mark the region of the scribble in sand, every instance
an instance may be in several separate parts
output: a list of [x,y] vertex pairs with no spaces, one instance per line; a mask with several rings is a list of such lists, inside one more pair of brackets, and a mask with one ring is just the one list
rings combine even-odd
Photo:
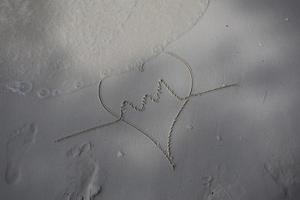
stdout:
[[[101,80],[99,84],[99,94],[98,92],[100,102],[106,111],[116,118],[116,120],[103,124],[90,128],[82,130],[70,135],[58,139],[54,142],[60,142],[73,137],[84,134],[90,131],[97,129],[103,128],[114,124],[120,122],[122,122],[136,129],[152,142],[156,148],[160,150],[168,161],[173,170],[175,169],[175,164],[171,149],[172,142],[172,138],[175,126],[181,114],[189,102],[193,97],[197,97],[223,89],[235,86],[238,86],[238,84],[228,84],[201,92],[194,92],[194,79],[191,67],[188,62],[176,54],[171,52],[166,52],[166,54],[173,57],[183,63],[188,71],[190,78],[190,86],[188,95],[183,97],[177,94],[164,79],[159,79],[157,84],[157,88],[153,94],[148,93],[143,96],[139,104],[135,104],[125,99],[121,104],[119,114],[116,113],[104,103],[103,99],[102,90],[103,83],[107,77]],[[138,112],[143,112],[150,101],[154,103],[159,103],[161,95],[163,91],[162,89],[163,87],[175,98],[179,101],[183,103],[181,107],[177,113],[174,117],[168,132],[167,139],[167,148],[164,150],[158,141],[145,131],[140,128],[128,119],[125,118],[124,115],[127,109],[130,108]]]
[[9,138],[6,144],[6,161],[7,161],[5,173],[5,180],[7,184],[12,184],[16,183],[20,180],[21,176],[21,164],[22,160],[26,153],[35,142],[36,135],[38,131],[37,125],[34,123],[29,123],[31,124],[26,124],[21,127],[21,128],[16,130]]

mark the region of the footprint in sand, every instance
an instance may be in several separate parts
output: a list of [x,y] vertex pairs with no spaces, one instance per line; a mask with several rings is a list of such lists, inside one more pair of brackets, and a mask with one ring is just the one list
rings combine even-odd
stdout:
[[92,147],[91,143],[85,143],[87,144],[82,144],[74,146],[67,152],[67,156],[70,160],[68,167],[67,181],[66,188],[63,194],[57,199],[64,200],[92,200],[101,193],[104,180],[105,177],[99,167],[98,163],[94,160],[90,154],[91,148]]
[[8,140],[6,144],[6,161],[5,180],[7,184],[14,184],[18,182],[21,178],[21,164],[24,157],[26,153],[35,142],[36,135],[38,131],[37,125],[34,123],[29,123],[31,124],[26,124],[24,125],[20,128],[16,130],[10,135]]

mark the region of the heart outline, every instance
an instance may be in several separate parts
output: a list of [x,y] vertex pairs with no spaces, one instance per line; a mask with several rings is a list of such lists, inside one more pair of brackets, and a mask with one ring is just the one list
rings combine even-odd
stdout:
[[[184,60],[176,54],[171,52],[165,52],[165,54],[170,56],[182,62],[188,71],[189,75],[189,79],[190,85],[188,96],[183,97],[181,97],[175,93],[167,83],[167,82],[162,79],[158,80],[158,89],[156,90],[156,94],[160,94],[160,90],[163,84],[166,87],[170,94],[174,96],[178,101],[183,101],[183,105],[181,106],[174,119],[168,133],[167,150],[164,150],[158,142],[145,131],[140,128],[128,119],[124,119],[123,115],[122,108],[126,101],[134,110],[139,111],[143,111],[147,103],[147,99],[151,99],[154,95],[147,94],[143,96],[142,101],[142,109],[137,108],[134,104],[125,100],[122,102],[122,106],[120,110],[120,115],[116,114],[108,105],[104,103],[103,96],[101,93],[102,89],[102,85],[105,79],[110,77],[109,76],[104,78],[100,81],[98,89],[99,89],[98,93],[98,97],[100,102],[104,109],[108,112],[113,116],[117,118],[113,123],[117,123],[117,122],[121,121],[130,126],[134,128],[140,132],[154,144],[163,154],[168,161],[172,168],[175,169],[175,164],[172,157],[171,152],[171,142],[173,130],[176,123],[181,113],[185,107],[189,100],[189,96],[191,96],[193,91],[194,79],[191,66]],[[156,95],[158,100],[160,99],[159,95]],[[154,102],[156,100],[151,100]]]

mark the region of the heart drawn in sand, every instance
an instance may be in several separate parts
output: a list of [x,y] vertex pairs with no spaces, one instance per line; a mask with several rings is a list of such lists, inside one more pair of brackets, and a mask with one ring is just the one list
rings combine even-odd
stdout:
[[[116,121],[121,121],[132,127],[136,129],[140,132],[156,146],[164,155],[168,160],[173,169],[175,166],[172,156],[171,148],[172,140],[172,133],[173,135],[175,125],[181,113],[189,100],[189,96],[192,94],[193,88],[193,79],[192,70],[188,63],[176,55],[171,53],[167,53],[166,55],[177,62],[177,64],[179,60],[182,67],[183,66],[188,75],[187,85],[183,83],[186,88],[184,88],[184,93],[187,95],[183,96],[179,95],[166,79],[162,78],[158,79],[156,88],[151,90],[155,92],[153,92],[144,94],[137,103],[131,101],[124,98],[117,112],[113,111],[115,110],[104,101],[102,91],[106,80],[104,79],[100,82],[99,87],[99,99],[101,104],[105,109],[108,112],[115,117],[116,117]],[[165,141],[166,148],[163,147],[159,141],[151,132],[147,131],[146,127],[142,127],[137,121],[126,116],[127,111],[144,112],[150,104],[158,105],[161,101],[164,92],[167,92],[172,98],[177,100],[181,104],[176,108],[175,106],[170,109],[176,110],[175,116],[171,116],[172,120],[168,132],[159,134],[167,135],[167,141]],[[179,83],[183,76],[181,73],[181,77],[176,78]],[[161,112],[160,114],[167,118],[165,113]],[[151,116],[150,120],[153,120],[153,118],[158,116]],[[162,126],[162,123],[157,125]],[[171,112],[168,109],[167,112]]]
[[[170,86],[170,84],[164,78],[160,78],[157,82],[157,86],[153,93],[147,93],[142,96],[141,100],[136,103],[130,101],[126,99],[122,99],[122,102],[118,109],[118,113],[104,101],[103,94],[104,83],[111,77],[107,77],[101,80],[99,84],[99,91],[98,96],[101,104],[106,111],[116,118],[116,119],[108,123],[104,124],[77,132],[73,134],[61,138],[55,141],[59,142],[75,136],[83,134],[89,131],[101,128],[120,122],[122,122],[128,125],[137,130],[153,143],[153,145],[161,151],[169,163],[173,170],[175,168],[175,164],[171,149],[172,143],[172,138],[176,124],[181,114],[184,110],[191,98],[199,96],[208,93],[223,89],[229,87],[236,86],[237,84],[222,85],[222,86],[213,89],[207,90],[202,92],[194,93],[194,80],[192,70],[188,62],[174,53],[169,52],[165,54],[169,56],[177,61],[180,61],[185,70],[188,74],[188,87],[185,89],[187,94],[184,95],[180,94]],[[142,127],[134,120],[127,117],[126,114],[129,110],[136,112],[142,112],[146,110],[149,103],[158,104],[159,103],[164,92],[168,92],[170,96],[180,102],[180,106],[177,109],[176,113],[172,117],[172,121],[168,130],[167,135],[166,147],[164,148],[153,134],[147,131]]]

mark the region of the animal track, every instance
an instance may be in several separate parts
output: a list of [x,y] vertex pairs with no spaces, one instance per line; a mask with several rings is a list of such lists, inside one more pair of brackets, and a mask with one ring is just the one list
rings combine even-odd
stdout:
[[[209,93],[234,86],[238,86],[238,84],[233,84],[223,85],[219,87],[208,90],[202,92],[194,93],[193,90],[194,90],[193,86],[194,80],[192,70],[188,62],[174,53],[168,51],[166,54],[173,57],[183,63],[188,71],[190,78],[190,86],[188,95],[182,97],[177,94],[164,79],[159,79],[156,90],[153,94],[145,94],[141,99],[140,104],[135,104],[125,99],[121,104],[120,109],[120,114],[115,113],[104,103],[102,93],[101,93],[104,80],[109,77],[107,77],[101,80],[99,84],[99,91],[98,96],[101,104],[104,108],[109,113],[116,118],[116,120],[90,128],[82,130],[70,135],[55,140],[55,142],[60,142],[71,138],[88,132],[97,129],[112,125],[119,122],[123,122],[128,125],[134,128],[140,132],[152,142],[163,154],[168,161],[173,170],[175,167],[175,162],[174,162],[171,150],[172,138],[175,126],[181,114],[184,110],[191,98],[200,96]],[[160,97],[162,93],[162,87],[165,87],[169,93],[179,101],[183,103],[181,107],[175,116],[169,129],[167,140],[167,149],[163,149],[156,139],[150,136],[147,132],[143,130],[127,119],[125,119],[124,115],[129,108],[130,108],[138,112],[143,112],[150,101],[155,103],[159,103]]]

